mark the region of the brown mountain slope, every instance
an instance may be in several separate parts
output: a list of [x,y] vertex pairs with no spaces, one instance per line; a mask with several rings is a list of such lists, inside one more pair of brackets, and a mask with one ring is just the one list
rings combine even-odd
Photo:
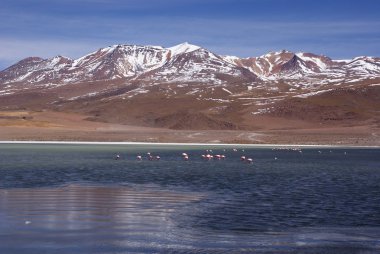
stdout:
[[322,122],[327,124],[350,125],[356,125],[363,121],[372,119],[374,123],[377,123],[379,119],[380,99],[380,86],[375,86],[369,87],[352,88],[342,88],[336,89],[305,98],[293,98],[276,104],[273,110],[268,114],[272,116],[281,117],[292,119],[298,119],[316,122]]

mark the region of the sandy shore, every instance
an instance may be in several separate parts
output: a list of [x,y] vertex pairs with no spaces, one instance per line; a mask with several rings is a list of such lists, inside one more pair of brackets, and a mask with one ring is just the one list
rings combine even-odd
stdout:
[[351,147],[358,148],[380,148],[380,146],[364,146],[334,145],[316,145],[294,144],[238,144],[216,143],[165,143],[143,142],[107,142],[85,141],[32,141],[34,140],[26,141],[8,141],[0,140],[0,144],[57,144],[57,145],[61,144],[74,145],[122,145],[133,146],[133,145],[154,147],[165,146],[165,147],[170,146],[192,146],[196,147],[199,146],[218,147],[241,148],[347,148]]

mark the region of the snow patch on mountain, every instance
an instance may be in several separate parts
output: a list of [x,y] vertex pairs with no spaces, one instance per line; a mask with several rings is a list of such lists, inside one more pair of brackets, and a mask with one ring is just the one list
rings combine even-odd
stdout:
[[320,58],[316,57],[312,57],[308,56],[304,53],[297,53],[296,56],[303,60],[303,61],[308,62],[308,61],[314,63],[320,70],[324,70],[328,67],[326,63],[323,62]]
[[305,98],[316,95],[321,94],[334,90],[335,89],[327,89],[325,90],[321,90],[307,93],[293,96],[294,97],[301,98]]
[[168,49],[172,54],[171,56],[173,57],[177,55],[187,53],[192,52],[201,48],[201,47],[194,45],[187,43],[189,42],[184,42],[184,43],[176,45],[177,46],[169,47]]

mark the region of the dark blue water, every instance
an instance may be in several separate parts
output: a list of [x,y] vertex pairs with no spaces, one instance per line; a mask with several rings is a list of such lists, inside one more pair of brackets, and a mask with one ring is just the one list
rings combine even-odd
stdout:
[[[0,253],[330,253],[380,253],[380,149],[303,149],[302,151],[244,148],[235,152],[230,148],[213,148],[213,154],[226,154],[226,160],[203,161],[200,156],[205,153],[205,147],[80,145],[40,145],[0,144]],[[149,161],[145,159],[147,151],[162,158],[158,161]],[[241,154],[255,159],[251,165],[240,160]],[[190,161],[182,161],[181,152],[189,153]],[[136,155],[143,155],[144,161],[136,161]],[[113,160],[116,153],[122,155],[120,160]]]

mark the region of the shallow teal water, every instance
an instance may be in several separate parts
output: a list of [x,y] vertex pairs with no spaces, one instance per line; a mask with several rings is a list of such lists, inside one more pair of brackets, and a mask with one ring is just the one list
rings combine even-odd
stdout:
[[[246,148],[235,152],[230,148],[214,147],[213,154],[226,154],[226,160],[204,161],[201,157],[207,147],[173,146],[66,145],[0,144],[0,253],[213,253],[380,253],[380,149],[304,149],[299,151]],[[254,158],[253,164],[243,163],[240,159],[241,154]],[[159,161],[147,161],[146,152],[162,157]],[[190,161],[183,161],[181,157],[182,152],[189,153]],[[136,161],[136,155],[143,155],[144,161]],[[121,160],[114,160],[115,154],[120,154]]]

